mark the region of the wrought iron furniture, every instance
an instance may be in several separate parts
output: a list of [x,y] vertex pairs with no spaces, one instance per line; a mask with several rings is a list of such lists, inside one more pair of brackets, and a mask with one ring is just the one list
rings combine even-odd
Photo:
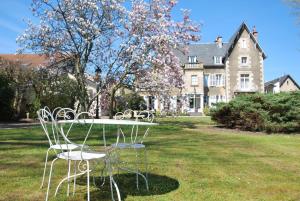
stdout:
[[[143,177],[144,178],[146,182],[146,187],[148,191],[148,169],[147,152],[146,147],[143,142],[144,142],[145,138],[148,136],[150,127],[148,126],[145,131],[141,134],[139,135],[140,131],[138,125],[133,125],[131,131],[130,138],[130,142],[126,142],[126,138],[124,133],[122,129],[118,127],[118,136],[120,136],[123,138],[123,142],[118,142],[111,145],[114,147],[121,150],[124,149],[132,149],[135,151],[136,159],[136,184],[138,190],[139,188],[139,175]],[[136,116],[136,121],[142,123],[142,122],[146,123],[147,122],[151,124],[152,124],[154,119],[154,115],[148,111],[140,111]],[[139,164],[140,157],[139,159],[139,153],[140,149],[144,151],[143,159],[145,168],[146,176],[145,176],[140,172],[138,164]],[[123,115],[123,119],[127,118]],[[114,117],[118,119],[118,116]]]
[[[91,132],[92,128],[94,124],[94,119],[84,119],[93,115],[87,112],[83,112],[78,114],[77,114],[73,120],[61,120],[55,123],[54,125],[58,131],[58,137],[59,139],[58,144],[61,148],[59,152],[57,153],[56,158],[52,161],[50,169],[48,186],[46,196],[46,201],[48,200],[51,181],[52,172],[54,164],[59,159],[67,161],[69,165],[68,173],[67,177],[63,178],[60,182],[56,188],[55,195],[56,196],[59,189],[64,182],[68,181],[68,185],[71,178],[74,180],[73,194],[75,193],[76,183],[76,177],[86,174],[87,176],[87,200],[90,201],[90,173],[92,170],[91,165],[91,161],[101,160],[104,164],[109,163],[108,156],[106,152],[95,152],[91,150],[87,145],[86,147],[87,140]],[[80,150],[71,150],[65,151],[61,145],[64,144],[69,145],[69,140],[64,130],[63,126],[66,123],[70,123],[71,125],[75,124],[84,126],[86,133],[83,142],[81,147],[80,145]],[[118,200],[120,201],[120,194],[116,185],[112,177],[112,174],[110,170],[110,177],[111,191],[112,189],[112,184],[114,184],[117,190],[118,196]],[[74,173],[75,174],[71,175],[71,162],[74,162]],[[104,145],[106,145],[105,138],[104,139]],[[77,168],[79,172],[77,174]],[[112,193],[112,199],[114,199]]]
[[[45,177],[47,166],[49,152],[50,150],[54,151],[55,154],[57,154],[57,150],[59,150],[63,149],[64,151],[68,151],[80,148],[80,145],[77,144],[70,141],[70,140],[66,142],[68,144],[61,144],[59,141],[57,130],[55,126],[55,122],[58,118],[63,119],[70,119],[70,118],[75,116],[76,115],[75,111],[69,108],[55,108],[52,113],[49,108],[47,106],[42,109],[41,109],[37,112],[38,118],[40,122],[44,132],[47,137],[49,143],[49,147],[46,153],[42,182],[40,188],[42,188],[44,184]],[[72,126],[70,126],[66,134],[68,136]]]

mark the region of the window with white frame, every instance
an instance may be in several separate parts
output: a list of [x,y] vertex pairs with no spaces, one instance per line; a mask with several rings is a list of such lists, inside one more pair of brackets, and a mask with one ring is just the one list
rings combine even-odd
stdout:
[[224,78],[223,74],[218,74],[214,75],[216,76],[216,86],[224,86]]
[[224,102],[225,98],[225,96],[221,95],[212,95],[214,96],[210,96],[209,101],[209,105],[211,106],[215,106],[213,105],[220,102]]
[[214,64],[222,64],[222,57],[216,56],[214,56]]
[[210,80],[209,86],[216,86],[216,78],[215,74],[211,74],[210,77],[209,81]]
[[249,74],[241,74],[240,77],[240,88],[243,90],[249,89],[250,85],[250,78]]
[[210,84],[209,82],[210,86],[216,86],[221,87],[219,86],[224,86],[225,81],[224,80],[224,74],[211,74],[209,78],[210,82]]
[[216,98],[216,103],[223,102],[224,97],[222,96],[224,95],[217,95]]
[[201,108],[201,95],[199,94],[190,94],[189,97],[189,108],[192,109],[197,109]]
[[192,75],[191,78],[191,85],[194,86],[198,85],[198,79],[197,75]]
[[241,57],[241,64],[246,65],[248,62],[248,58],[246,57]]
[[190,64],[194,64],[197,63],[197,56],[188,56],[188,61]]

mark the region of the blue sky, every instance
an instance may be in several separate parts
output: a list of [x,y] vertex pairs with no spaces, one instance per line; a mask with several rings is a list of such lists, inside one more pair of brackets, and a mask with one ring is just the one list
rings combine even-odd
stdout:
[[[180,8],[186,8],[191,10],[191,16],[193,20],[203,24],[201,32],[202,37],[200,42],[212,42],[220,34],[226,43],[244,20],[250,29],[255,25],[259,34],[259,42],[268,57],[265,61],[265,80],[267,81],[285,74],[291,74],[300,85],[300,66],[299,62],[300,54],[300,24],[297,24],[296,16],[292,14],[292,9],[283,0],[195,0],[179,0],[179,3],[174,14],[175,18],[179,18]],[[31,13],[29,9],[31,0],[11,0],[2,2],[0,9],[0,53],[14,53],[17,47],[15,40],[18,35],[27,27],[23,20],[31,17]]]

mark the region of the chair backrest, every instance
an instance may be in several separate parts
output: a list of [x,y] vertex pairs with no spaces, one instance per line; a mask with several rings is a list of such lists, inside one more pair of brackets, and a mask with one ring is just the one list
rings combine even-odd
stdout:
[[[74,122],[72,124],[79,126],[80,130],[80,132],[84,132],[84,134],[83,135],[79,134],[83,139],[83,140],[80,144],[80,150],[82,161],[83,159],[83,152],[91,151],[91,147],[89,146],[88,146],[87,142],[92,130],[94,123],[94,119],[92,114],[88,112],[80,112],[82,113],[78,113],[74,118],[72,122]],[[61,128],[60,131],[60,133],[66,143],[70,141],[70,140],[66,134],[65,133],[63,128]],[[103,138],[104,144],[105,145],[106,145],[105,138]],[[72,152],[69,152],[65,154],[69,154]],[[58,124],[60,124],[59,122],[58,120]]]
[[[139,114],[141,117],[142,115],[141,120],[142,121],[143,121],[151,123],[153,122],[155,117],[153,113],[149,111],[145,110],[144,111],[140,111]],[[150,128],[151,127],[146,127],[146,128],[145,132],[140,141],[140,143],[143,143],[144,139],[148,136]]]
[[55,119],[53,117],[51,113],[48,109],[49,108],[46,108],[38,110],[37,115],[45,134],[46,134],[48,141],[50,146],[57,144],[58,138],[59,140],[58,131],[56,125]]
[[[70,108],[63,108],[59,107],[53,110],[53,116],[56,121],[63,120],[74,120],[76,117],[77,116],[76,111]],[[63,133],[67,136],[68,136],[73,126],[74,122],[72,123],[67,125],[67,128],[64,127],[64,125],[60,125],[61,127],[62,128],[67,130]]]
[[122,112],[118,112],[114,115],[114,119],[119,120],[124,119],[124,114]]
[[123,118],[126,119],[131,119],[133,114],[133,110],[129,109],[128,109],[124,111],[123,114]]
[[140,117],[141,115],[141,120],[143,121],[152,123],[153,122],[155,117],[153,113],[149,111],[145,110],[144,111],[140,111],[138,114]]

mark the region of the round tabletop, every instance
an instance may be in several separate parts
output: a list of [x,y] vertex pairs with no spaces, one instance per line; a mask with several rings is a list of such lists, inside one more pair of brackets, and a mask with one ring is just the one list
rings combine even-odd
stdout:
[[148,126],[152,126],[159,125],[158,123],[154,123],[138,121],[130,120],[125,120],[107,119],[81,119],[77,120],[60,120],[57,122],[62,124],[65,123],[77,123],[96,124],[113,125],[125,125]]

